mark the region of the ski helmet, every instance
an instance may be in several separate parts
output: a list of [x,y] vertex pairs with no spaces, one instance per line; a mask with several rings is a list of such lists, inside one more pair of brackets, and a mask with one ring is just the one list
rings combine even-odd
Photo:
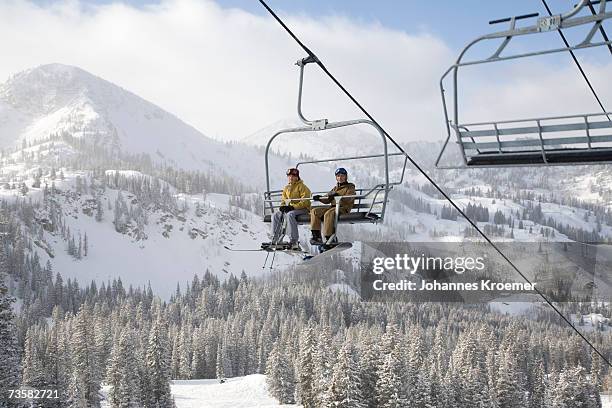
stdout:
[[346,169],[341,167],[335,170],[335,174],[336,176],[340,174],[348,175],[348,173]]

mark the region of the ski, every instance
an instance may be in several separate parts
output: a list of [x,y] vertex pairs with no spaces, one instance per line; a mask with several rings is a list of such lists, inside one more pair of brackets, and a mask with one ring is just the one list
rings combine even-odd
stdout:
[[302,250],[293,250],[288,247],[288,245],[279,245],[273,249],[271,246],[266,246],[258,249],[252,248],[247,248],[243,249],[241,248],[237,249],[231,248],[227,246],[224,246],[225,249],[234,252],[279,252],[286,253],[292,255],[310,255],[310,253],[306,251]]
[[230,251],[237,252],[251,252],[264,251],[264,249],[234,249],[227,246],[224,246],[225,249]]

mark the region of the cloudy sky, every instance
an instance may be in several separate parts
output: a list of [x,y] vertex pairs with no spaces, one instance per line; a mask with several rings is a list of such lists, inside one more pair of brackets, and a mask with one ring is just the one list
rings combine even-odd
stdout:
[[[171,0],[153,1],[3,0],[0,4],[0,50],[3,62],[0,66],[0,81],[4,81],[10,74],[46,63],[56,62],[78,66],[125,88],[173,113],[209,136],[226,140],[242,138],[281,119],[294,117],[298,70],[293,63],[304,54],[254,0]],[[349,90],[400,140],[440,140],[443,136],[443,120],[438,84],[440,76],[453,61],[464,44],[477,36],[503,27],[486,25],[490,19],[543,10],[540,1],[488,2],[475,0],[431,2],[381,0],[376,2],[361,0],[270,0],[269,4],[277,10]],[[553,58],[501,65],[488,71],[473,69],[462,76],[466,119],[474,121],[596,111],[597,107],[567,55]],[[313,118],[346,119],[361,115],[313,65],[306,77],[304,109],[306,115]],[[607,79],[612,71],[612,56],[603,48],[580,54],[585,67],[608,107],[612,110],[612,90]],[[538,41],[516,45],[518,49],[550,44],[560,46],[559,37],[544,37]],[[571,7],[572,1],[548,0],[551,7],[560,13]],[[573,39],[580,33],[567,33]]]

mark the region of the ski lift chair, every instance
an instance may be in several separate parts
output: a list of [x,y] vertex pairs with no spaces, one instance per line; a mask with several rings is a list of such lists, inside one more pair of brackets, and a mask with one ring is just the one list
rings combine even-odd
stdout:
[[[336,203],[335,232],[339,224],[378,223],[384,221],[389,191],[396,185],[402,184],[407,164],[407,158],[405,154],[400,152],[389,153],[386,137],[383,131],[372,121],[363,119],[335,122],[330,122],[326,119],[314,120],[308,120],[303,116],[301,108],[304,72],[306,65],[316,61],[312,56],[300,60],[296,63],[300,68],[297,111],[299,117],[305,126],[280,130],[271,137],[266,145],[265,156],[266,182],[267,189],[264,193],[264,202],[263,219],[265,223],[270,223],[274,213],[281,205],[282,190],[271,188],[269,161],[270,146],[277,137],[284,134],[303,132],[321,132],[333,129],[358,125],[368,125],[373,127],[381,137],[382,153],[359,156],[328,158],[324,159],[303,161],[296,163],[296,168],[306,164],[321,164],[352,160],[384,159],[384,181],[375,185],[356,189],[356,194],[351,196],[336,196]],[[403,168],[398,181],[389,181],[389,158],[393,156],[404,156]],[[339,215],[340,198],[355,198],[354,204],[350,213]],[[297,222],[301,225],[310,223],[310,214],[305,214],[297,217]],[[291,201],[302,201],[305,199],[297,199]],[[329,240],[335,239],[335,233]],[[312,196],[308,200],[313,201]],[[316,208],[317,204],[311,207]]]
[[[612,17],[612,12],[606,12],[606,0],[596,1],[582,0],[570,12],[549,17],[539,17],[535,25],[517,28],[515,21],[537,17],[538,13],[491,21],[490,24],[509,22],[509,29],[479,37],[467,45],[460,54],[456,62],[441,76],[440,87],[446,122],[447,137],[435,163],[437,168],[448,169],[475,167],[491,167],[592,164],[612,163],[612,113],[608,112],[600,113],[501,121],[494,121],[475,123],[462,123],[460,119],[458,99],[458,73],[460,68],[467,66],[492,63],[509,60],[603,46],[610,46],[611,41],[593,42],[593,37],[601,27],[604,21]],[[568,47],[549,49],[513,55],[501,55],[504,50],[514,37],[580,26],[591,25],[591,29],[582,41]],[[503,39],[496,51],[486,59],[464,61],[465,54],[473,46],[482,41]],[[440,162],[453,132],[462,155],[463,166],[440,166]],[[445,98],[444,81],[452,73],[453,90],[452,103],[452,118],[449,118],[449,109]],[[576,16],[586,5],[590,7],[599,3],[599,10],[587,16]]]

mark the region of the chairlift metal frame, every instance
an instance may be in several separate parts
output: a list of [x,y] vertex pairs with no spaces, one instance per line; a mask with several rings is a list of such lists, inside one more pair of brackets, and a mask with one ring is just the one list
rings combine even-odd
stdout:
[[[439,83],[446,124],[447,136],[435,163],[437,169],[460,169],[482,167],[543,166],[556,165],[580,165],[612,163],[612,111],[608,112],[503,121],[495,121],[466,124],[460,121],[459,108],[458,71],[463,67],[577,50],[612,45],[610,40],[593,42],[593,38],[600,29],[605,20],[612,18],[612,12],[606,11],[607,0],[594,1],[582,0],[568,13],[538,18],[536,24],[517,28],[515,23],[519,20],[537,17],[537,13],[491,21],[490,24],[509,22],[509,29],[478,37],[463,48],[456,61],[442,76]],[[515,37],[558,30],[589,24],[593,25],[583,40],[568,47],[556,48],[510,55],[501,54]],[[481,41],[504,39],[493,54],[487,58],[463,61],[467,51]],[[454,132],[463,158],[463,165],[455,166],[441,166],[440,162]],[[451,120],[445,94],[444,82],[451,72],[453,81],[452,114]],[[599,11],[585,16],[577,16],[585,6],[591,6],[599,4]],[[559,132],[583,131],[585,132],[571,137],[559,137]],[[593,135],[592,130],[610,129],[611,133],[604,135]],[[608,120],[592,121],[604,115]],[[552,132],[557,134],[548,138]]]
[[[275,133],[268,141],[265,151],[266,189],[264,193],[263,217],[265,222],[270,222],[273,215],[280,205],[282,190],[273,190],[271,186],[269,158],[270,148],[274,140],[280,135],[301,132],[317,132],[358,125],[367,125],[373,127],[381,137],[383,153],[357,156],[340,157],[301,161],[296,164],[296,168],[306,164],[329,163],[351,160],[362,160],[378,158],[384,158],[384,182],[368,188],[356,188],[356,195],[336,197],[335,231],[337,232],[338,224],[347,223],[353,224],[358,223],[378,223],[384,220],[388,199],[389,191],[396,185],[400,185],[403,181],[408,159],[403,152],[389,152],[386,136],[382,130],[372,121],[365,119],[331,122],[327,119],[309,120],[302,114],[302,102],[305,66],[316,61],[314,57],[310,56],[297,61],[296,65],[300,68],[297,108],[298,117],[306,126],[282,129]],[[404,156],[403,168],[399,180],[390,182],[389,157]],[[351,213],[339,215],[339,208],[341,198],[355,198],[355,204]],[[298,224],[310,223],[310,214],[297,217]],[[303,198],[289,201],[303,201]],[[335,233],[329,240],[335,239]],[[313,201],[312,196],[308,200]]]

